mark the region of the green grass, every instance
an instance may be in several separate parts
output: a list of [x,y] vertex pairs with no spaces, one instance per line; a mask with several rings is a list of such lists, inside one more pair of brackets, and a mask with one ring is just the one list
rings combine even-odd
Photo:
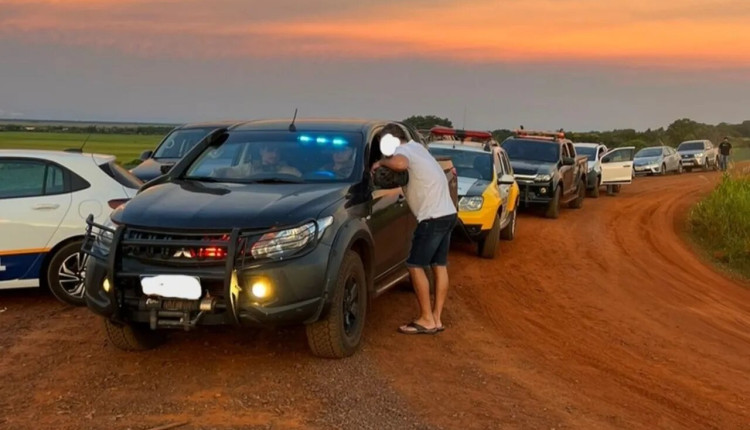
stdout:
[[137,135],[115,134],[99,134],[69,133],[27,132],[0,132],[0,149],[29,149],[62,150],[68,148],[80,148],[84,141],[89,137],[83,150],[86,152],[116,155],[119,164],[130,165],[136,163],[139,156],[142,151],[155,148],[164,135]]
[[712,257],[725,265],[731,270],[745,277],[750,279],[750,175],[734,174],[725,174],[721,182],[713,192],[693,208],[689,216],[691,232],[697,243],[707,250]]

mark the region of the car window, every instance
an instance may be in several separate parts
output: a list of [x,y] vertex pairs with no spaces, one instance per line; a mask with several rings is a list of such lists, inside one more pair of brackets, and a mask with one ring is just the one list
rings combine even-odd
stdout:
[[64,181],[64,175],[63,171],[60,167],[52,165],[47,165],[46,170],[46,177],[44,190],[44,194],[59,194],[65,192]]
[[45,180],[45,176],[47,169],[46,163],[37,161],[9,160],[0,160],[0,198],[10,198],[40,196],[44,194]]
[[207,127],[205,128],[176,129],[169,133],[157,148],[153,156],[154,159],[167,158],[181,158],[201,140],[209,133],[216,128]]
[[492,180],[493,170],[493,160],[491,154],[483,151],[471,151],[456,149],[442,148],[431,146],[428,151],[435,157],[444,156],[449,156],[451,159],[459,177],[488,180]]
[[632,160],[632,154],[633,148],[624,148],[622,149],[616,149],[607,154],[602,158],[602,162],[608,163],[617,162],[623,162]]
[[500,155],[501,161],[503,165],[503,169],[506,174],[513,175],[513,170],[508,158],[507,155],[501,152]]
[[567,145],[562,145],[562,156],[565,157],[570,157],[570,153],[568,148]]
[[494,168],[498,178],[502,176],[506,173],[503,167],[499,157],[499,152],[495,152],[493,158],[494,164]]

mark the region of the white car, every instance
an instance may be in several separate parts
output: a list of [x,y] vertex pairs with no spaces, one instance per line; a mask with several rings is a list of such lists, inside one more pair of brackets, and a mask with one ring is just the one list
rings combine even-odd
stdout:
[[134,196],[142,182],[116,163],[114,156],[60,151],[26,150],[0,150],[0,289],[37,287],[47,285],[55,297],[68,304],[83,305],[83,295],[86,255],[80,252],[88,215],[92,213],[98,222],[104,222],[113,209]]
[[597,143],[575,143],[574,146],[577,154],[587,156],[588,160],[587,189],[589,197],[595,198],[599,196],[599,191],[601,184],[601,158],[606,154],[608,149],[605,145]]
[[635,147],[621,147],[612,149],[605,153],[600,159],[601,171],[601,178],[600,185],[606,186],[608,195],[612,195],[620,191],[622,185],[631,183],[635,175],[634,166],[634,161]]

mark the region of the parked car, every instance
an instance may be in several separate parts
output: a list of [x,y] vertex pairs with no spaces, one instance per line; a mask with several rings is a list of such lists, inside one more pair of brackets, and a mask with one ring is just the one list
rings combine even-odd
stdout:
[[214,122],[186,124],[175,128],[168,133],[154,150],[147,150],[142,152],[140,156],[141,163],[135,167],[131,169],[131,173],[140,179],[145,182],[153,179],[163,174],[185,155],[202,139],[212,131],[222,127],[227,127],[237,123],[236,122]]
[[142,182],[115,163],[115,156],[58,151],[25,150],[0,150],[0,270],[0,289],[41,287],[46,285],[56,298],[68,304],[83,305],[83,280],[86,256],[80,252],[88,215],[93,213],[93,219],[101,222],[108,218],[111,211],[135,195]]
[[[328,119],[324,120],[299,120],[290,125],[288,120],[252,121],[213,131],[166,174],[146,184],[128,204],[117,209],[104,224],[89,220],[84,250],[91,256],[87,267],[85,297],[89,309],[104,317],[107,336],[116,347],[127,350],[149,349],[163,341],[164,329],[187,330],[204,325],[272,326],[304,323],[309,347],[316,356],[345,358],[359,347],[370,300],[409,277],[405,264],[416,220],[407,206],[402,188],[409,176],[401,174],[386,187],[369,172],[372,164],[381,159],[378,134],[387,123],[381,121]],[[418,139],[414,129],[404,126],[411,138]],[[446,175],[453,175],[452,168],[446,167]],[[450,183],[456,184],[455,178],[445,178]]]
[[501,145],[508,155],[517,181],[520,188],[520,201],[525,205],[540,204],[546,206],[545,216],[549,218],[558,218],[561,203],[567,203],[573,208],[581,208],[586,192],[587,171],[587,157],[577,155],[573,143],[560,132],[538,132],[518,130],[515,136],[508,137]]
[[601,185],[607,187],[607,195],[613,195],[620,192],[622,185],[630,184],[634,176],[633,164],[635,147],[621,147],[612,149],[603,155],[600,160],[601,178]]
[[429,150],[433,155],[450,157],[458,174],[459,218],[462,231],[477,244],[477,251],[480,256],[486,258],[493,258],[497,251],[499,239],[511,240],[515,237],[516,219],[516,211],[519,200],[519,188],[513,175],[513,171],[505,151],[496,144],[458,141],[454,140],[440,140],[429,143]]
[[680,161],[680,156],[675,149],[668,146],[652,146],[643,148],[636,153],[634,159],[634,169],[635,175],[655,175],[657,174],[664,175],[670,172],[678,173],[682,173],[682,165]]
[[587,177],[587,182],[586,186],[589,197],[596,198],[600,195],[601,181],[601,159],[607,151],[607,147],[605,145],[597,143],[575,143],[574,146],[578,155],[583,155],[587,157],[588,172]]
[[718,148],[714,146],[710,140],[694,140],[682,142],[678,147],[677,151],[680,156],[681,164],[683,169],[689,172],[694,168],[701,168],[705,171],[711,169],[717,170],[719,165]]

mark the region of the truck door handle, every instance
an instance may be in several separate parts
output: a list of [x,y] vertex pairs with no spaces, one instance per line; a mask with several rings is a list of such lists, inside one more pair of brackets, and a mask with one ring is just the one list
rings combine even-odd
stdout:
[[33,211],[34,210],[51,210],[59,208],[60,204],[39,204],[32,206]]

